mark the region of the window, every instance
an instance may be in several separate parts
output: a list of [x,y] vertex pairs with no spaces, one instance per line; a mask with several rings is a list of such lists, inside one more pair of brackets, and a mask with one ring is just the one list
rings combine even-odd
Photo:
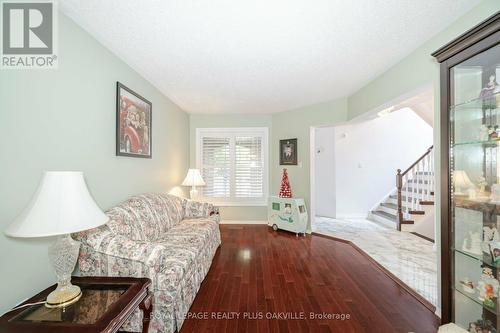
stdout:
[[206,185],[201,189],[205,200],[221,205],[230,206],[251,205],[266,205],[268,190],[268,128],[197,128],[196,135],[197,166],[200,170]]

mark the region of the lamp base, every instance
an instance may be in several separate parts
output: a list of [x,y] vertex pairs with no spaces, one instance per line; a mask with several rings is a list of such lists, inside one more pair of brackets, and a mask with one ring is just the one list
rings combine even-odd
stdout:
[[82,294],[80,287],[71,284],[63,287],[58,286],[55,290],[48,295],[46,301],[45,306],[49,308],[53,308],[66,307],[76,302],[81,298]]
[[80,287],[71,284],[71,273],[73,272],[79,253],[80,243],[72,239],[70,235],[61,235],[53,245],[49,247],[49,258],[52,264],[57,277],[58,284],[56,289],[48,295],[45,305],[49,308],[61,307],[65,307],[78,301],[82,295]]
[[191,200],[195,200],[195,201],[199,199],[199,193],[197,189],[193,186],[191,190],[190,191],[190,198]]

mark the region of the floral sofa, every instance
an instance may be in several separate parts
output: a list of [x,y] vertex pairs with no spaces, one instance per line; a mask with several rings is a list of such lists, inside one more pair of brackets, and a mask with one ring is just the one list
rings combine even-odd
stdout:
[[[79,258],[79,269],[82,276],[120,276],[147,277],[152,280],[153,308],[149,331],[171,333],[180,329],[199,288],[210,267],[212,260],[221,241],[217,214],[213,214],[215,208],[210,204],[193,201],[166,194],[151,194],[135,196],[107,211],[110,221],[102,227],[72,235],[82,243]],[[142,312],[138,309],[121,329],[136,332],[142,330]]]

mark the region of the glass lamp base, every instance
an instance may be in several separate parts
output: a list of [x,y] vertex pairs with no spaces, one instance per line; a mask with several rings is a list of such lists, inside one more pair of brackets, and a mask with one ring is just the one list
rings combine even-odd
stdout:
[[78,258],[80,243],[72,239],[70,235],[63,235],[51,246],[49,248],[49,257],[55,271],[57,278],[58,284],[56,289],[48,295],[46,304],[45,305],[50,308],[59,307],[65,307],[78,301],[82,295],[80,287],[71,284],[71,276]]
[[190,191],[190,199],[195,201],[199,200],[199,193],[195,186],[194,185]]
[[70,305],[76,302],[81,298],[82,294],[80,287],[71,284],[63,287],[58,286],[55,290],[48,295],[46,301],[45,306],[49,308],[65,307]]

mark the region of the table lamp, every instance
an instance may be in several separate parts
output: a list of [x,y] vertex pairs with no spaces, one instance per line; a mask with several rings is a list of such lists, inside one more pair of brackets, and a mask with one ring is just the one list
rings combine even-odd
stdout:
[[467,195],[466,191],[474,187],[474,185],[469,178],[467,174],[464,170],[454,170],[453,172],[454,192],[455,190],[454,195],[460,196]]
[[55,271],[58,281],[57,288],[48,295],[45,305],[50,308],[65,307],[78,301],[82,294],[79,287],[71,284],[71,274],[74,269],[79,253],[80,243],[72,239],[70,235],[72,233],[95,228],[106,223],[109,219],[96,204],[87,189],[82,172],[71,172],[45,172],[37,191],[32,200],[24,210],[4,232],[8,236],[25,238],[38,237],[59,236],[56,242],[50,246],[48,251],[50,261]]
[[199,170],[197,169],[189,169],[187,174],[183,182],[182,183],[183,186],[192,186],[192,187],[190,191],[190,197],[192,200],[196,200],[199,198],[199,194],[197,188],[196,190],[196,186],[205,186],[205,183],[203,179]]

